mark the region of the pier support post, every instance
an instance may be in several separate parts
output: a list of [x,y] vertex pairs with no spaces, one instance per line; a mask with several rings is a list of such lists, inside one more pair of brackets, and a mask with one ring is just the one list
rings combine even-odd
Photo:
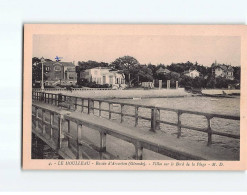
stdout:
[[210,146],[212,143],[212,136],[211,121],[211,117],[209,116],[205,117],[207,118],[207,129],[208,137],[208,141],[207,145]]
[[36,114],[35,119],[35,129],[38,133],[39,129],[38,125],[39,124],[38,120],[39,122],[38,117],[38,109],[39,108],[35,107],[35,116]]
[[143,158],[143,148],[139,142],[138,141],[135,145],[135,159],[138,160],[142,160]]
[[102,159],[104,151],[105,153],[106,151],[106,133],[103,131],[101,131],[100,134],[100,159]]
[[[67,136],[65,140],[65,144],[69,149],[71,145],[70,141],[70,138],[68,137]],[[67,120],[67,133],[70,134],[70,122],[71,121]]]
[[50,138],[52,141],[53,137],[53,132],[54,118],[54,113],[51,113],[50,111]]
[[45,118],[45,110],[42,110],[42,134],[45,135],[46,131]]
[[62,141],[63,137],[62,133],[63,129],[63,122],[64,118],[63,120],[63,115],[60,115],[58,118],[58,138],[57,149],[61,149],[62,147]]
[[177,138],[180,138],[181,136],[181,114],[182,114],[179,110],[177,113],[178,117],[178,121],[177,125],[178,129]]
[[82,146],[80,142],[80,141],[82,138],[82,125],[81,124],[77,124],[77,159],[82,159],[83,158],[82,155]]

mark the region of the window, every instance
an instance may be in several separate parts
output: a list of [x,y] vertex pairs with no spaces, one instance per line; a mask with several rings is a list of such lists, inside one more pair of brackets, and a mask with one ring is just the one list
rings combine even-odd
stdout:
[[113,77],[111,75],[109,78],[110,81],[108,82],[111,84],[113,84]]
[[97,84],[101,84],[101,78],[97,78]]
[[56,71],[61,71],[61,67],[59,66],[55,66],[54,69]]
[[45,69],[46,71],[50,71],[50,67],[48,66],[46,66]]

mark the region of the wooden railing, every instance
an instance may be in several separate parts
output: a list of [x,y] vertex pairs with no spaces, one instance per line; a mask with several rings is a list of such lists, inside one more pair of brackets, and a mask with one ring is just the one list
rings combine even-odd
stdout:
[[[106,127],[103,122],[99,124],[88,121],[85,117],[80,118],[71,116],[65,113],[52,110],[54,109],[46,108],[33,104],[32,106],[34,111],[32,115],[33,122],[32,133],[47,144],[60,155],[63,159],[114,159],[119,158],[114,155],[107,152],[106,144],[107,140],[106,138],[108,134],[109,135],[124,141],[132,144],[135,149],[135,154],[131,157],[137,160],[143,160],[143,149],[144,149],[176,159],[181,160],[204,160],[208,158],[197,154],[171,149],[164,145],[160,145],[155,142],[152,142],[139,137],[140,136],[134,136],[130,133],[123,132],[117,131],[112,127]],[[90,142],[83,133],[83,127],[88,127],[97,131],[100,137],[99,144]],[[71,126],[72,122],[76,124],[76,128],[74,130]],[[97,156],[92,154],[96,152]],[[48,116],[48,120],[46,119]]]
[[[77,110],[78,107],[81,107],[81,112],[84,112],[84,109],[87,109],[87,114],[93,113],[93,115],[95,110],[98,110],[99,112],[98,116],[101,116],[101,111],[107,112],[110,120],[112,114],[116,114],[120,115],[120,123],[124,122],[124,116],[133,117],[135,120],[134,126],[138,126],[139,119],[143,119],[151,122],[151,131],[155,132],[155,131],[160,129],[160,123],[178,127],[177,128],[177,139],[181,136],[182,127],[188,129],[201,132],[206,133],[208,137],[208,142],[207,140],[208,145],[212,145],[212,134],[216,135],[223,136],[231,138],[240,139],[239,135],[232,134],[224,132],[220,132],[216,131],[211,128],[211,118],[218,118],[236,120],[240,120],[239,116],[226,115],[220,114],[215,114],[203,112],[199,112],[186,110],[166,108],[160,107],[151,106],[147,106],[139,104],[127,103],[122,103],[115,101],[99,99],[86,98],[57,94],[37,92],[32,92],[32,99],[52,104],[58,106],[63,107],[70,110]],[[202,128],[184,125],[181,122],[181,114],[189,114],[202,116],[207,119],[207,128]],[[177,122],[175,123],[161,120],[160,113],[161,110],[169,111],[173,112],[177,114]],[[146,108],[151,110],[151,114],[150,118],[139,115],[139,108]],[[123,110],[124,106],[131,106],[135,108],[135,114],[124,113]],[[111,105],[116,105],[120,105],[120,112],[115,111],[111,109]],[[108,109],[102,109],[102,103],[108,103]],[[99,106],[95,108],[95,102],[98,102]],[[84,103],[87,102],[87,104]]]

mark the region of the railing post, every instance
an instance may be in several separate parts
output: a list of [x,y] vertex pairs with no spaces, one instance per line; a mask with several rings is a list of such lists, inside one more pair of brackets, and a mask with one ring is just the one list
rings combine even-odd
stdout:
[[156,110],[158,110],[154,107],[152,108],[151,109],[151,131],[155,132],[156,130]]
[[99,102],[99,118],[101,115],[101,106],[102,102],[100,100]]
[[47,96],[48,100],[48,105],[50,102],[50,94],[49,93],[47,94],[48,98]]
[[58,105],[59,107],[62,102],[63,100],[63,97],[61,93],[59,93],[58,96]]
[[106,153],[106,133],[102,131],[100,133],[100,159],[102,159],[102,155],[105,151]]
[[177,125],[178,129],[177,138],[180,138],[181,134],[181,121],[180,117],[182,113],[180,112],[182,111],[178,111],[177,113],[178,117],[178,121]]
[[44,94],[45,96],[44,92],[40,92],[40,101],[42,102],[46,101],[45,100]]
[[111,103],[109,101],[109,119],[111,119]]
[[54,96],[54,94],[51,95],[52,99],[52,106],[54,103],[54,99],[55,101]]
[[139,142],[138,141],[135,145],[135,159],[138,160],[142,160],[143,158],[143,148]]
[[122,103],[121,105],[121,123],[122,123],[124,119],[123,118],[123,109],[124,105]]
[[88,97],[88,114],[90,114],[91,101],[90,97],[89,99]]
[[92,112],[94,115],[94,100],[91,100]]
[[77,109],[77,97],[75,97],[75,112]]
[[80,142],[80,141],[82,138],[82,125],[81,124],[77,124],[77,159],[82,159],[83,158],[82,155],[82,146]]
[[50,139],[52,140],[53,136],[53,132],[54,118],[54,113],[51,113],[50,111]]
[[156,130],[160,130],[160,121],[159,123],[160,119],[160,109],[156,109]]
[[81,112],[85,111],[84,110],[84,99],[81,98]]
[[135,106],[135,128],[138,124],[138,106]]
[[211,122],[211,118],[213,117],[209,116],[206,116],[207,120],[207,129],[208,137],[208,141],[207,145],[210,146],[212,143],[212,135]]

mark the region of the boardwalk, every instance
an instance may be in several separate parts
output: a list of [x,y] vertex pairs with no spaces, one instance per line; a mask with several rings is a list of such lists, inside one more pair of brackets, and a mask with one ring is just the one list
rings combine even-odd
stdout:
[[76,159],[86,158],[89,159],[133,159],[143,160],[164,159],[193,160],[239,160],[239,154],[227,150],[216,146],[212,147],[198,142],[192,142],[182,138],[178,139],[176,137],[168,135],[160,131],[144,131],[136,127],[128,127],[123,124],[119,124],[106,119],[99,118],[99,117],[78,112],[65,111],[53,105],[49,105],[45,103],[34,101],[33,106],[35,111],[33,115],[33,133],[59,153],[63,158]]

